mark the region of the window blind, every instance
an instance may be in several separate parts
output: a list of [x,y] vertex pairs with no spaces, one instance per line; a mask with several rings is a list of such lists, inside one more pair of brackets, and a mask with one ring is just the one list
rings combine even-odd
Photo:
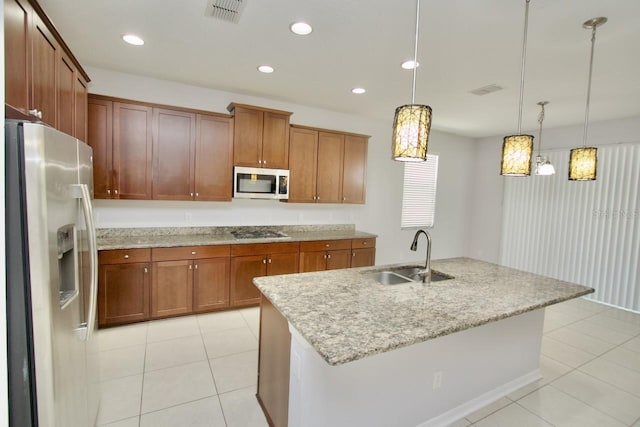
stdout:
[[424,227],[432,227],[434,223],[436,195],[438,164],[438,155],[434,155],[428,154],[426,162],[420,162],[416,163],[410,162],[405,163],[404,168],[403,196],[401,222],[401,228]]

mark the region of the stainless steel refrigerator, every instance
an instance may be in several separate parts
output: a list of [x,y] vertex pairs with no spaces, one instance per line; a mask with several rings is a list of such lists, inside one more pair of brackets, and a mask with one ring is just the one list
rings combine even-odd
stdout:
[[11,426],[70,427],[94,426],[99,404],[98,348],[96,330],[97,282],[97,251],[92,209],[92,148],[80,141],[45,125],[8,120],[5,124],[5,154],[7,297],[8,366],[9,382],[9,418]]

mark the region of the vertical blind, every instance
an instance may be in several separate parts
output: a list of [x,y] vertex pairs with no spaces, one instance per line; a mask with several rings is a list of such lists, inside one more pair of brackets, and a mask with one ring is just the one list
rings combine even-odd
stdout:
[[426,162],[405,162],[404,169],[403,196],[401,222],[401,228],[422,227],[420,226],[432,227],[434,222],[438,166],[438,156],[429,154],[428,153]]
[[567,179],[569,150],[548,153],[550,160],[556,168],[556,174],[551,176],[533,176],[526,178],[505,178],[503,221],[500,262],[504,265],[592,287],[597,291],[588,298],[640,312],[640,143],[607,146],[598,148],[598,168],[596,181],[571,181]]

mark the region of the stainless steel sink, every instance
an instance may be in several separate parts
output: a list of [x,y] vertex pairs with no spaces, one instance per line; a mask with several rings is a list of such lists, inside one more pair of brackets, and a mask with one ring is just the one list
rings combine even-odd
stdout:
[[[382,284],[389,285],[401,284],[415,282],[423,282],[424,267],[399,267],[397,268],[392,268],[381,271],[371,272],[366,273],[370,277]],[[452,279],[455,277],[438,271],[431,270],[431,282],[435,282]]]

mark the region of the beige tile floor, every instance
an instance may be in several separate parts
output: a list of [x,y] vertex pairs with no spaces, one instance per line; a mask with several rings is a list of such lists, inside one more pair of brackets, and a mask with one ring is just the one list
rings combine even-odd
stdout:
[[[256,383],[259,313],[257,308],[155,321],[99,331],[101,354],[102,401],[98,424],[113,427],[214,426],[247,427],[267,425],[255,398]],[[459,420],[452,426],[505,427],[538,426],[565,426],[588,427],[627,426],[640,427],[640,315],[594,303],[583,298],[551,306],[546,313],[540,366],[543,378]]]

